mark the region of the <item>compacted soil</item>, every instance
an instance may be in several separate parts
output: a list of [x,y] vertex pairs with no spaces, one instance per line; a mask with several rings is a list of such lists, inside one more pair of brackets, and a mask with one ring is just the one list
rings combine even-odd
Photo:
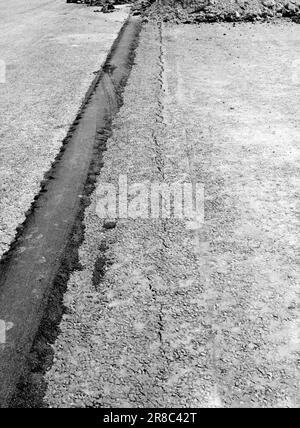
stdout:
[[[29,383],[37,387],[42,383],[45,390],[43,405],[53,407],[168,407],[172,406],[211,407],[299,407],[299,280],[297,231],[299,226],[299,58],[300,34],[296,23],[274,25],[222,24],[191,26],[147,25],[142,33],[134,67],[124,94],[124,104],[114,122],[113,134],[108,142],[97,190],[85,215],[85,239],[80,249],[80,267],[71,276],[65,298],[65,311],[55,345],[53,365],[45,376],[36,369]],[[127,175],[128,185],[144,182],[175,183],[200,183],[204,185],[205,217],[169,217],[154,219],[146,215],[142,218],[102,219],[97,208],[102,189],[108,183],[117,186],[120,175]]]

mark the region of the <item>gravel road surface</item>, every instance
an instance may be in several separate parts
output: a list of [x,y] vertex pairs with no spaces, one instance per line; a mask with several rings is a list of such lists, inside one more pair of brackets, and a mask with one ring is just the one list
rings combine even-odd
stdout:
[[127,174],[129,184],[151,181],[168,183],[181,182],[203,183],[205,190],[205,221],[172,218],[156,219],[118,219],[116,224],[103,221],[96,213],[97,196],[95,192],[85,217],[85,240],[80,250],[81,270],[75,271],[71,277],[65,300],[66,310],[54,348],[54,363],[46,378],[48,384],[44,405],[55,407],[117,406],[142,407],[196,406],[203,407],[299,407],[299,278],[297,233],[299,225],[299,82],[294,71],[295,62],[300,56],[298,27],[294,24],[242,24],[235,27],[229,24],[157,27],[149,24],[143,31],[134,67],[125,94],[125,102],[114,123],[114,133],[108,144],[98,190],[107,182],[117,185],[120,174]]
[[88,88],[94,77],[94,72],[98,70],[106,58],[111,46],[128,14],[128,9],[123,7],[111,14],[94,13],[92,8],[78,5],[66,4],[65,0],[20,0],[8,1],[0,0],[1,20],[0,61],[6,63],[6,83],[0,83],[0,140],[1,144],[0,155],[0,256],[7,250],[15,235],[16,227],[23,221],[33,199],[40,189],[40,182],[57,154],[70,125],[73,121]]

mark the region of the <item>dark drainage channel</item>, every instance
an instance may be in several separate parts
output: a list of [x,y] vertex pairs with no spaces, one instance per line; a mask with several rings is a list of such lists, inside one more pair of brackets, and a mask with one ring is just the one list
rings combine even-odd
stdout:
[[43,381],[44,372],[51,366],[53,358],[51,345],[55,340],[59,331],[59,323],[64,312],[63,297],[71,271],[80,268],[78,264],[78,250],[83,238],[84,229],[83,222],[84,210],[89,204],[89,196],[93,191],[103,163],[102,157],[106,147],[106,142],[110,135],[112,121],[122,104],[122,94],[131,70],[142,24],[137,18],[131,17],[124,25],[118,36],[104,65],[97,75],[88,92],[82,107],[64,142],[61,150],[52,167],[42,184],[41,190],[29,212],[23,225],[19,228],[17,236],[9,251],[0,261],[0,407],[43,407],[43,396],[46,386]]

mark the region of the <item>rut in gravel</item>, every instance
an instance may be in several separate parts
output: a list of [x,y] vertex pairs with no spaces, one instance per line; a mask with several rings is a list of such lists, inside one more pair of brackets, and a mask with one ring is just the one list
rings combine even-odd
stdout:
[[[122,104],[122,94],[130,72],[140,29],[139,19],[129,18],[121,30],[104,65],[99,71],[90,87],[85,100],[51,169],[48,173],[39,194],[6,257],[0,261],[0,312],[2,318],[12,326],[0,348],[0,407],[10,406],[10,400],[14,393],[13,405],[36,405],[36,396],[41,396],[40,392],[32,392],[31,378],[35,378],[38,389],[43,389],[43,374],[50,364],[53,356],[51,346],[58,333],[58,325],[64,310],[62,299],[71,270],[80,267],[78,260],[78,248],[83,236],[82,218],[101,167],[105,143],[110,134],[112,120]],[[15,392],[16,385],[21,378],[18,391]],[[33,395],[29,399],[25,398],[28,394]]]

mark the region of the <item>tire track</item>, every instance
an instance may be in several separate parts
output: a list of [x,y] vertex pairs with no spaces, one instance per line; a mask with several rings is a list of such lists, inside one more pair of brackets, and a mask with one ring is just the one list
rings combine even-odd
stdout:
[[[42,330],[39,335],[45,334],[53,343],[57,333],[57,325],[63,313],[61,301],[71,270],[77,267],[77,253],[82,237],[83,228],[82,219],[84,210],[89,203],[89,196],[94,188],[96,178],[102,166],[102,157],[106,141],[110,133],[111,122],[121,105],[123,89],[127,81],[131,68],[140,27],[139,19],[130,18],[123,27],[113,46],[105,64],[96,77],[86,97],[86,102],[79,113],[52,169],[46,179],[31,211],[22,227],[14,244],[0,265],[0,318],[9,327],[5,335],[5,343],[0,343],[0,407],[8,407],[18,381],[26,368],[26,360],[41,323],[48,301],[50,306],[42,323]],[[58,310],[58,319],[52,314]]]

